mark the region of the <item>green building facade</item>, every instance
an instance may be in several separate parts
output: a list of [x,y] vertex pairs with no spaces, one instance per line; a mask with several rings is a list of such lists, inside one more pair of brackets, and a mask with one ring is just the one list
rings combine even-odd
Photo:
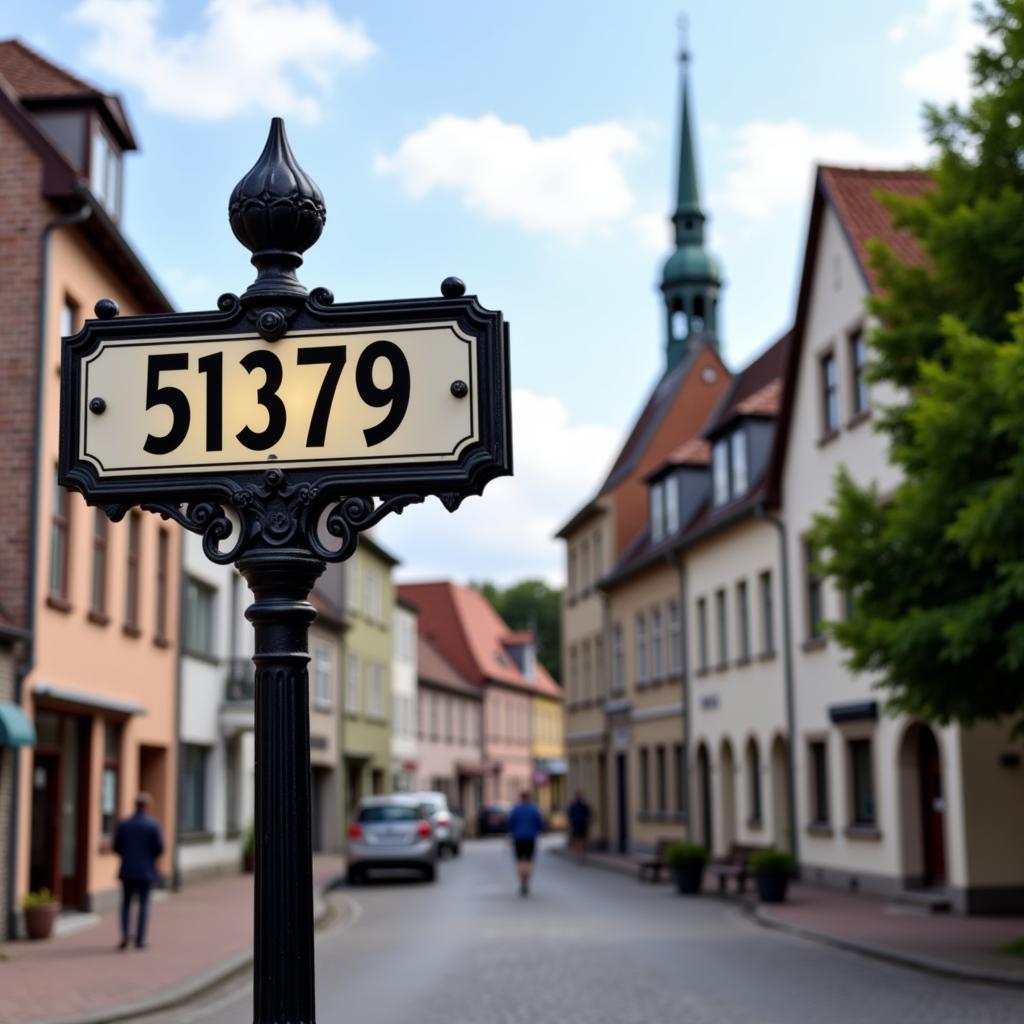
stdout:
[[392,669],[395,592],[391,573],[398,560],[363,533],[356,552],[346,563],[345,599],[348,628],[345,634],[342,674],[341,731],[342,829],[347,830],[359,801],[364,796],[385,794],[391,792]]

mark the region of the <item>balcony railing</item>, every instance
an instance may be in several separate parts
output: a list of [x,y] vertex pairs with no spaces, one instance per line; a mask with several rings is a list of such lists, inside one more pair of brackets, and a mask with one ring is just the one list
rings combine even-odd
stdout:
[[254,700],[254,667],[251,659],[236,657],[227,660],[227,674],[225,690],[225,703],[251,702]]

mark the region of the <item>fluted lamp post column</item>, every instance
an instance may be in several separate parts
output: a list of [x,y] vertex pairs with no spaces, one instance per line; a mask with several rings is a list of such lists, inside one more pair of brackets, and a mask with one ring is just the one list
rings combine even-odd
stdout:
[[439,297],[336,304],[327,288],[306,289],[295,276],[304,252],[318,240],[327,218],[323,195],[292,154],[281,119],[274,118],[263,153],[231,193],[228,216],[234,234],[250,251],[258,277],[242,295],[223,294],[216,311],[120,317],[116,302],[101,298],[80,332],[62,340],[59,479],[117,521],[136,505],[202,535],[204,555],[216,564],[236,564],[255,597],[246,614],[255,631],[255,776],[254,1023],[311,1024],[315,1021],[309,719],[308,631],[317,614],[307,598],[326,564],[351,557],[361,532],[433,494],[451,511],[512,468],[507,326],[500,312],[484,308],[457,278],[445,278]]

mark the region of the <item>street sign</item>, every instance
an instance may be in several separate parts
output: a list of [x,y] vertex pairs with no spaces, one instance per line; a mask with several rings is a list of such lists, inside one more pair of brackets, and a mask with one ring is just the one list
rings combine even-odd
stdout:
[[230,195],[231,230],[250,251],[258,277],[241,296],[225,293],[211,312],[121,317],[116,302],[102,298],[80,332],[62,341],[59,480],[118,520],[134,505],[156,512],[203,536],[203,551],[214,562],[235,564],[255,596],[245,615],[254,625],[255,796],[254,1019],[264,1024],[311,1024],[315,1019],[312,893],[308,630],[317,613],[307,598],[327,563],[351,556],[361,532],[433,494],[451,511],[512,467],[507,327],[500,312],[484,308],[456,277],[443,280],[440,297],[337,305],[327,288],[306,289],[295,276],[304,252],[319,238],[327,216],[323,195],[291,153],[281,120],[275,117],[262,155]]

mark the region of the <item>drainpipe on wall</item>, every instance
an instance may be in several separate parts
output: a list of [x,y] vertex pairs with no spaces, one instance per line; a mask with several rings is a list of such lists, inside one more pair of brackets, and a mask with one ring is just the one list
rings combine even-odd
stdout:
[[682,700],[683,704],[683,740],[682,777],[680,784],[685,795],[685,802],[683,810],[688,839],[693,841],[691,809],[694,805],[691,784],[690,760],[692,751],[691,684],[688,637],[688,577],[686,564],[681,552],[677,550],[671,554],[670,560],[677,570],[679,581],[679,599],[680,633],[683,686]]
[[[56,218],[45,225],[41,234],[39,323],[37,360],[33,466],[29,513],[29,539],[27,589],[26,636],[23,659],[16,672],[14,700],[20,706],[23,699],[25,681],[35,666],[35,638],[36,560],[38,544],[38,504],[41,485],[41,436],[46,357],[49,259],[51,235],[57,228],[84,223],[93,213],[92,207],[86,204],[73,213]],[[11,815],[9,825],[9,839],[7,893],[8,914],[7,935],[15,939],[17,931],[17,912],[15,904],[18,855],[17,826],[20,810],[20,774],[22,751],[16,751],[12,767]]]
[[787,746],[787,786],[790,809],[790,821],[789,826],[791,851],[799,866],[799,846],[798,809],[796,797],[795,766],[795,754],[797,735],[792,656],[788,548],[785,524],[781,518],[767,511],[764,503],[760,501],[755,510],[756,516],[772,524],[778,532],[781,569],[783,644],[783,662],[787,728],[789,735]]
[[186,583],[185,550],[187,539],[182,531],[179,546],[179,613],[177,635],[177,653],[175,707],[176,790],[174,842],[172,849],[172,865],[171,888],[174,892],[180,891],[182,884],[182,875],[180,863],[180,839],[183,817],[184,788],[183,784],[184,746],[181,735],[184,670],[184,640],[183,636],[186,612]]

